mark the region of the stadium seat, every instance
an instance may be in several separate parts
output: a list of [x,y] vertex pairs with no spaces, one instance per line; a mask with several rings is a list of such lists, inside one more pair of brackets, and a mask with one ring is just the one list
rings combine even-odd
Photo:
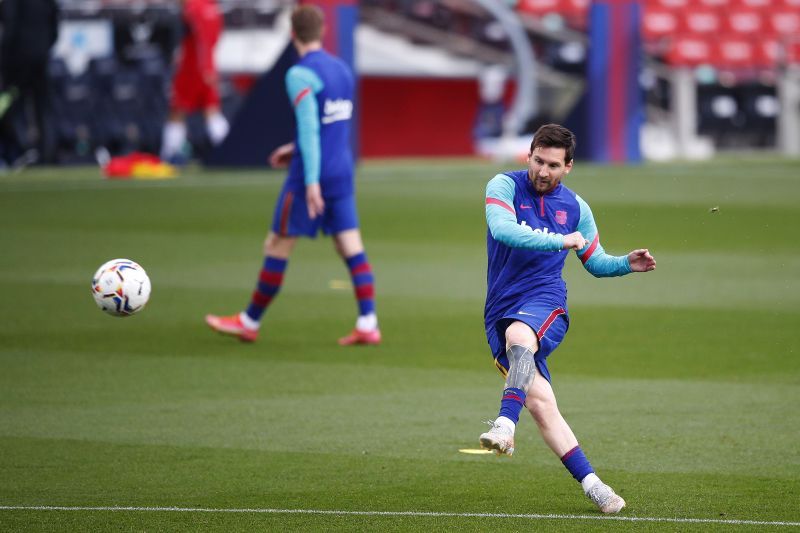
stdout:
[[780,103],[777,97],[775,87],[759,83],[747,83],[737,87],[738,94],[744,121],[743,127],[749,146],[760,147],[775,146],[776,120],[780,113]]
[[718,66],[733,69],[737,69],[750,68],[756,66],[756,52],[753,39],[734,35],[732,36],[722,36],[713,42],[713,63]]
[[754,42],[754,63],[757,67],[770,69],[779,65],[781,60],[781,52],[779,40],[772,38],[766,38],[764,39],[756,39]]
[[800,34],[800,9],[794,10],[783,7],[770,10],[766,15],[765,20],[767,32],[776,35],[795,36]]
[[649,5],[645,7],[642,20],[642,33],[645,41],[656,41],[665,37],[669,37],[676,33],[679,27],[679,13],[673,10],[659,6],[653,6]]
[[722,26],[722,22],[720,14],[718,10],[707,7],[698,7],[682,12],[680,18],[680,31],[685,33],[703,35],[717,35],[721,30]]
[[730,7],[735,0],[698,0],[698,7],[705,7],[717,9],[724,9]]
[[740,6],[747,8],[762,10],[770,9],[776,6],[779,0],[736,0],[736,3]]
[[654,6],[661,7],[669,9],[678,10],[682,10],[691,7],[691,0],[647,0],[647,7]]
[[672,39],[666,55],[667,62],[675,66],[696,66],[710,63],[712,59],[712,47],[710,42],[704,37],[691,35],[679,35]]
[[517,6],[517,10],[521,12],[537,16],[541,16],[550,13],[554,13],[558,12],[560,3],[559,0],[520,0]]
[[763,16],[759,10],[748,8],[733,8],[735,9],[726,10],[723,19],[723,25],[724,31],[736,34],[755,35],[763,31],[765,27]]
[[704,85],[700,84],[697,91],[698,103],[698,133],[702,135],[710,135],[717,141],[720,146],[728,146],[735,141],[739,132],[744,125],[744,118],[735,88],[717,85]]

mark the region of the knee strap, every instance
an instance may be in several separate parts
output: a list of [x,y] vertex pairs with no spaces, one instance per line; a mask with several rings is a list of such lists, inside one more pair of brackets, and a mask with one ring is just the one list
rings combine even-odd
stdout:
[[514,344],[509,347],[506,353],[509,363],[509,368],[505,386],[508,388],[516,388],[525,392],[526,394],[536,374],[536,369],[533,351],[528,347]]

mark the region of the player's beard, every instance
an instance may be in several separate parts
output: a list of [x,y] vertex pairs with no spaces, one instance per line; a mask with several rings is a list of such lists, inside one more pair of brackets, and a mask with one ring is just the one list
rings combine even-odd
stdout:
[[533,180],[533,186],[537,193],[541,194],[545,194],[549,192],[557,186],[561,179],[551,176],[547,178],[543,178],[537,177]]

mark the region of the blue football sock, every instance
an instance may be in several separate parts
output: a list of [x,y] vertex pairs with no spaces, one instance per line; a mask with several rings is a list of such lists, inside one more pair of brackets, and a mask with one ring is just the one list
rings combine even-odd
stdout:
[[525,392],[517,388],[506,388],[503,393],[499,415],[507,418],[514,422],[514,424],[518,423],[520,413],[525,402],[526,396]]
[[576,480],[580,482],[589,474],[595,472],[585,455],[580,446],[576,446],[565,454],[561,459],[562,462]]

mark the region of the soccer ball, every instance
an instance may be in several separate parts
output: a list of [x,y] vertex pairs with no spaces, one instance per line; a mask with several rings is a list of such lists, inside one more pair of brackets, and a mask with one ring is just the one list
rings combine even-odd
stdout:
[[123,317],[138,313],[148,301],[151,290],[151,282],[146,272],[139,264],[127,259],[114,259],[103,264],[94,275],[92,281],[92,292],[96,303],[100,309],[113,316]]

